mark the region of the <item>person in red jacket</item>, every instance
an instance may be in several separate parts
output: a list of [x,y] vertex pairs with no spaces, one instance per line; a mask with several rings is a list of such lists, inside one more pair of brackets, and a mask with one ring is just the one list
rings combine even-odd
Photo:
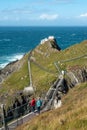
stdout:
[[31,109],[33,113],[35,111],[36,101],[34,97],[33,97],[30,104],[31,105]]

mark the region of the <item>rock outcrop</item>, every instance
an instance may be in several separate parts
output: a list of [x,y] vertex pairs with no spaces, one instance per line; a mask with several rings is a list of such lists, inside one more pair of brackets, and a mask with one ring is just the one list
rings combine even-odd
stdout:
[[[44,57],[49,57],[50,53],[52,53],[52,51],[60,51],[61,50],[57,43],[56,39],[52,36],[49,36],[49,37],[42,40],[41,40],[40,44],[46,44],[47,48],[47,51],[46,49],[44,53],[44,50],[41,49],[40,45],[39,45],[34,49],[37,53],[46,56]],[[0,85],[4,80],[5,79],[9,76],[14,72],[20,69],[21,66],[23,65],[24,61],[23,59],[21,63],[20,60],[15,60],[17,61],[14,61],[10,63],[4,68],[0,70]],[[32,55],[32,59],[34,59],[35,61],[35,59]],[[49,49],[49,53],[48,55],[48,51]]]
[[[86,82],[87,80],[87,67],[85,66],[86,67],[74,66],[72,67],[70,67],[67,73],[68,79],[69,83],[68,81],[70,87],[72,87],[79,83]],[[69,80],[70,80],[70,81],[69,82]]]
[[20,69],[24,62],[24,61],[23,59],[21,63],[21,60],[15,60],[17,61],[10,62],[7,66],[0,70],[0,84],[9,76],[14,72]]
[[54,36],[49,36],[49,37],[42,40],[41,40],[40,44],[49,44],[49,46],[52,50],[52,48],[60,51],[61,49],[57,43],[56,38],[55,40]]

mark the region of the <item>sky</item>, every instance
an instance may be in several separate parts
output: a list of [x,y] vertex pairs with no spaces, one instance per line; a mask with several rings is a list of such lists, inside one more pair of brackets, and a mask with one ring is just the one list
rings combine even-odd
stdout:
[[0,0],[0,26],[87,26],[87,0]]

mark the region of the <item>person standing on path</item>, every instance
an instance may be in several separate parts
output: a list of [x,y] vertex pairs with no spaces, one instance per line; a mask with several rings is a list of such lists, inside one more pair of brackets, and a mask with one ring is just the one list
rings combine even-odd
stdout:
[[40,114],[40,112],[42,104],[42,100],[40,98],[39,96],[36,102],[37,112],[37,114]]
[[36,101],[34,97],[33,97],[30,103],[32,113],[33,112],[35,111]]
[[61,107],[62,103],[61,98],[60,96],[55,96],[54,103],[53,101],[54,105],[55,110],[56,109],[60,107]]

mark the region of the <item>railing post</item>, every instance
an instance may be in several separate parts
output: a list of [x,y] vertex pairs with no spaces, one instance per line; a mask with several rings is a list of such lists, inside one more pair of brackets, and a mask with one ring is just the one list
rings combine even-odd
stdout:
[[31,71],[30,62],[30,58],[28,61],[28,68],[30,81],[30,86],[34,86],[32,84],[32,80]]
[[60,75],[61,72],[61,69],[58,62],[54,62],[54,64],[57,69]]
[[5,118],[5,113],[4,106],[5,105],[1,104],[2,114],[3,122],[4,130],[7,130],[7,126]]

